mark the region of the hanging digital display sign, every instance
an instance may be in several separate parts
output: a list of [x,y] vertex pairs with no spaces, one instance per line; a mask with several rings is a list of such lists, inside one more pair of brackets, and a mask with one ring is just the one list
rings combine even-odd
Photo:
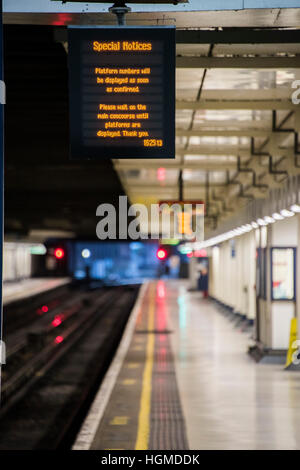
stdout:
[[135,158],[175,158],[175,27],[88,27],[68,27],[69,83],[70,109],[70,143],[72,159]]

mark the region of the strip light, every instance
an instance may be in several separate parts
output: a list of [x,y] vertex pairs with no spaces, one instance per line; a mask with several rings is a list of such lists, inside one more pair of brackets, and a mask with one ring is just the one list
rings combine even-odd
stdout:
[[276,212],[272,214],[273,219],[278,220],[283,220],[284,218],[285,217],[280,214]]
[[264,226],[268,224],[261,218],[258,218],[257,221],[256,221],[259,226]]
[[284,209],[280,211],[280,214],[284,217],[290,217],[295,215],[295,213],[289,210],[285,209]]
[[197,243],[197,249],[207,248],[221,243],[230,239],[251,231],[251,230],[259,228],[259,226],[265,226],[271,223],[274,223],[279,220],[282,220],[287,217],[291,217],[295,215],[295,213],[300,213],[300,205],[294,204],[289,209],[284,209],[279,212],[281,213],[275,212],[270,216],[265,216],[249,223],[233,229],[227,232],[221,234],[199,243]]
[[291,211],[295,213],[299,213],[300,211],[300,206],[297,204],[293,204],[290,208]]

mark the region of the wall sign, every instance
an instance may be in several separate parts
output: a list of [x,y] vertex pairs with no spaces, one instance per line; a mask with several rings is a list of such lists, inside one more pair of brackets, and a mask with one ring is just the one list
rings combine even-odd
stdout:
[[175,27],[74,27],[70,26],[68,32],[70,119],[71,159],[136,158],[175,158]]
[[272,300],[295,300],[295,253],[296,249],[291,247],[280,247],[276,248],[271,248],[271,296]]

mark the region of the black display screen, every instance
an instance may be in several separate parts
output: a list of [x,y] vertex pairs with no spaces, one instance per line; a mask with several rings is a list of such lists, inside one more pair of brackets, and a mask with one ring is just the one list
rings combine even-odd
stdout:
[[71,159],[134,158],[175,158],[175,27],[128,27],[68,27],[70,118]]

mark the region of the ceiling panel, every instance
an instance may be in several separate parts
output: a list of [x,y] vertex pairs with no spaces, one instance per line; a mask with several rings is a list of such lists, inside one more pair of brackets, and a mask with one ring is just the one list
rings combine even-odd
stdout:
[[253,56],[262,55],[275,56],[279,54],[290,55],[300,54],[300,44],[294,44],[219,44],[215,45],[213,52],[213,56],[240,55],[255,55]]

